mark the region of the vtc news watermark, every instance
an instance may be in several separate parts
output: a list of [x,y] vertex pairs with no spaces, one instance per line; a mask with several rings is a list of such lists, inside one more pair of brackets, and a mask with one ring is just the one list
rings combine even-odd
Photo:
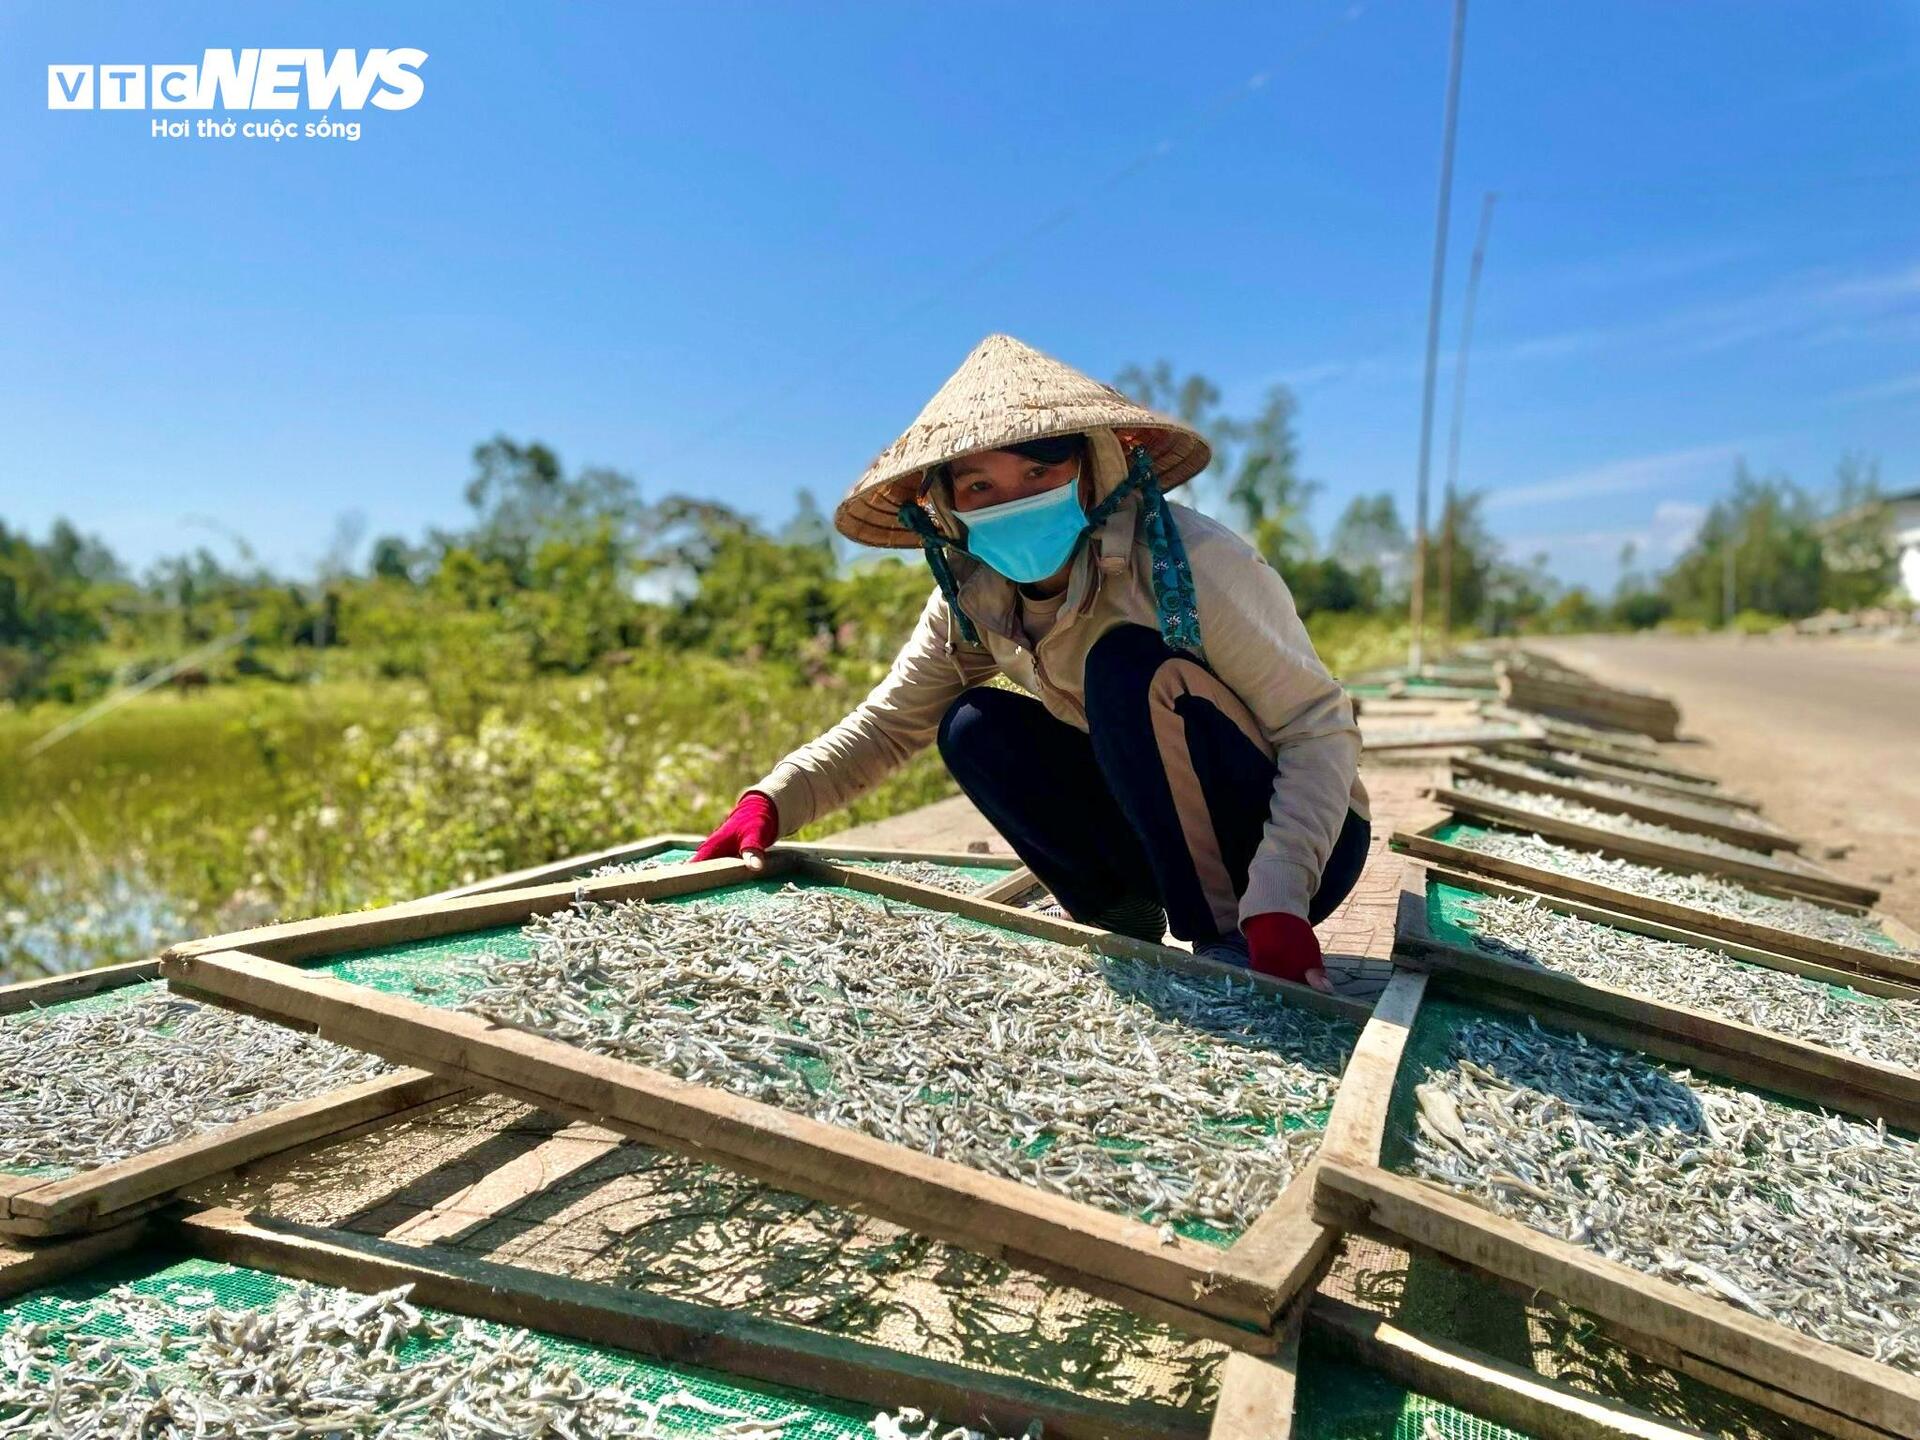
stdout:
[[[415,48],[323,51],[319,49],[261,48],[205,51],[198,64],[50,64],[47,68],[47,104],[51,110],[111,110],[191,112],[363,111],[369,105],[388,112],[411,109],[423,98],[425,51]],[[232,119],[208,115],[197,119],[154,118],[149,124],[152,138],[345,139],[356,142],[362,133],[360,120]]]

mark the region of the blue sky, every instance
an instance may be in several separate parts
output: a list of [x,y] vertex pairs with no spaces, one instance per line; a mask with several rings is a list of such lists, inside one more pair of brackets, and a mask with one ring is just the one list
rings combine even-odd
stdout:
[[[1158,357],[1211,376],[1245,410],[1276,380],[1296,388],[1306,470],[1325,484],[1311,518],[1322,538],[1349,496],[1387,488],[1411,507],[1448,9],[1436,0],[1266,4],[988,4],[958,5],[32,5],[0,13],[0,424],[7,434],[0,517],[35,531],[66,514],[137,562],[239,532],[272,564],[311,574],[343,513],[361,515],[368,536],[457,521],[470,446],[496,432],[548,441],[569,462],[626,468],[649,494],[692,490],[780,519],[802,486],[832,501],[984,333],[1005,329],[1102,377]],[[1445,343],[1451,352],[1480,195],[1499,191],[1473,360],[1462,474],[1516,554],[1545,549],[1561,579],[1611,585],[1624,540],[1664,562],[1742,457],[1820,487],[1847,449],[1879,457],[1889,487],[1920,487],[1920,13],[1909,4],[1654,3],[1571,6],[1476,0],[1469,22]],[[148,112],[47,110],[47,64],[189,62],[207,46],[420,47],[426,94],[411,111],[363,111],[360,141],[153,140]]]

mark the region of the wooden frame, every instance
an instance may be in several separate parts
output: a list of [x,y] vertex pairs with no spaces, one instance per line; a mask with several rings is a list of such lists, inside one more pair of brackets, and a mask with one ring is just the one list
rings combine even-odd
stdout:
[[1308,1188],[1298,1181],[1228,1249],[1214,1247],[947,1160],[536,1036],[304,971],[290,963],[368,947],[509,924],[570,906],[579,897],[602,900],[659,899],[785,873],[914,903],[1102,954],[1143,960],[1196,974],[1233,976],[1326,1015],[1360,1024],[1368,1007],[1161,946],[789,851],[772,851],[762,872],[735,861],[716,861],[277,926],[174,947],[163,958],[163,972],[175,989],[565,1115],[594,1122],[650,1144],[694,1155],[831,1203],[860,1207],[928,1235],[1064,1279],[1147,1313],[1249,1348],[1272,1348],[1272,1319],[1326,1258],[1331,1240],[1305,1217]]
[[[1887,1436],[1920,1434],[1920,1379],[1634,1269],[1506,1218],[1437,1185],[1386,1170],[1379,1151],[1364,1159],[1345,1152],[1325,1153],[1315,1171],[1314,1215],[1324,1224],[1378,1236],[1414,1250],[1432,1253],[1527,1290],[1546,1292],[1601,1319],[1627,1344],[1660,1362],[1838,1434]],[[1422,997],[1457,989],[1471,1003],[1514,1011],[1678,1064],[1727,1073],[1722,1045],[1738,1027],[1692,1012],[1673,1012],[1643,1027],[1644,1016],[1607,1000],[1569,1006],[1560,995],[1513,987],[1503,972],[1468,975],[1435,970]],[[1814,1096],[1800,1082],[1808,1075],[1754,1058],[1736,1080],[1764,1071],[1768,1090],[1831,1105],[1835,1090]],[[1370,1060],[1376,1069],[1403,1064],[1405,1041],[1418,1017],[1417,1002],[1406,1025],[1383,1026]],[[1856,1063],[1823,1051],[1822,1066],[1849,1084],[1865,1072]],[[1856,1097],[1852,1112],[1875,1108]],[[1780,1037],[1766,1037],[1776,1054]]]
[[1674,762],[1655,749],[1642,750],[1556,732],[1549,723],[1543,744],[1549,748],[1564,750],[1586,757],[1588,761],[1676,782],[1717,788],[1720,783],[1717,778]]
[[1868,1116],[1902,1129],[1920,1132],[1920,1074],[1696,1009],[1675,1005],[1543,967],[1505,959],[1434,938],[1427,921],[1429,870],[1409,864],[1404,871],[1396,921],[1394,956],[1397,965],[1424,970],[1487,1007],[1559,1020],[1604,1043],[1648,1051],[1666,1059],[1763,1088],[1782,1090],[1818,1104]]
[[1697,1431],[1676,1429],[1630,1406],[1574,1387],[1513,1364],[1451,1343],[1405,1331],[1375,1313],[1329,1296],[1315,1295],[1308,1304],[1304,1324],[1349,1358],[1414,1391],[1522,1432],[1570,1440],[1696,1440]]
[[1496,758],[1513,758],[1566,774],[1571,778],[1600,780],[1629,785],[1647,791],[1733,811],[1758,812],[1762,807],[1757,800],[1718,788],[1711,782],[1691,782],[1674,779],[1649,771],[1583,758],[1567,759],[1550,744],[1515,742],[1494,747],[1490,753]]
[[1465,723],[1454,727],[1436,727],[1426,733],[1408,737],[1396,736],[1390,731],[1376,730],[1370,734],[1365,723],[1361,725],[1362,749],[1365,754],[1376,755],[1437,749],[1467,747],[1487,749],[1500,745],[1525,743],[1530,733],[1503,722]]
[[[308,1141],[331,1136],[450,1098],[459,1088],[421,1070],[404,1071],[276,1107],[233,1124],[122,1160],[61,1177],[0,1174],[0,1234],[45,1237],[114,1225],[165,1202],[183,1186],[205,1180],[247,1162]],[[158,979],[159,961],[150,959],[0,987],[0,1017]]]
[[1524,792],[1542,794],[1582,803],[1594,808],[1726,841],[1763,854],[1774,851],[1800,852],[1803,843],[1750,813],[1692,803],[1671,795],[1656,796],[1647,791],[1633,797],[1588,785],[1575,778],[1547,778],[1493,758],[1463,755],[1452,760],[1454,772]]
[[414,1303],[667,1361],[702,1367],[751,1381],[797,1387],[836,1399],[891,1409],[910,1404],[953,1421],[1015,1434],[1038,1416],[1049,1433],[1089,1440],[1151,1440],[1205,1435],[1203,1416],[1153,1404],[1099,1400],[1042,1383],[711,1306],[579,1281],[427,1247],[416,1247],[324,1227],[261,1223],[227,1209],[189,1212],[170,1227],[184,1250],[202,1257],[371,1294],[409,1284]]
[[150,1242],[159,1221],[149,1216],[129,1220],[113,1227],[77,1236],[17,1246],[0,1240],[0,1301],[7,1301],[27,1291],[60,1282],[80,1274],[98,1264]]
[[1805,862],[1789,863],[1764,857],[1744,860],[1689,846],[1648,839],[1567,820],[1553,815],[1439,786],[1429,792],[1434,802],[1463,817],[1482,820],[1607,854],[1673,869],[1721,876],[1824,902],[1865,907],[1878,901],[1881,891],[1820,872]]
[[[671,849],[698,849],[706,837],[690,833],[664,832],[596,851],[588,852],[501,874],[432,894],[425,899],[435,901],[518,889],[577,878],[602,866],[648,858]],[[815,842],[779,841],[774,849],[801,853],[831,860],[896,860],[1014,871],[1023,868],[1014,856],[880,846],[846,846],[828,840]]]
[[1568,673],[1550,673],[1542,667],[1523,663],[1496,665],[1496,681],[1501,702],[1511,708],[1639,733],[1662,742],[1676,739],[1679,710],[1669,696],[1608,685]]
[[1465,873],[1438,862],[1426,863],[1427,878],[1492,896],[1519,900],[1550,911],[1656,939],[1666,940],[1717,953],[1733,959],[1886,998],[1920,1000],[1920,984],[1861,974],[1819,962],[1786,955],[1558,895],[1548,894],[1486,875]]
[[[1675,926],[1686,933],[1731,942],[1776,955],[1826,965],[1851,977],[1875,977],[1920,985],[1920,960],[1863,946],[1845,944],[1665,900],[1473,850],[1435,838],[1432,832],[1450,822],[1444,821],[1415,833],[1396,831],[1389,837],[1391,849],[1458,871],[1507,881],[1553,897],[1591,903],[1619,915]],[[1898,945],[1920,948],[1920,939],[1893,917],[1870,913],[1869,917]]]

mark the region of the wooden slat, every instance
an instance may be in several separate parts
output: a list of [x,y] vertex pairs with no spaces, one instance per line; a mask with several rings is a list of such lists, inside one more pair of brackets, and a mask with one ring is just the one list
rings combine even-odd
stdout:
[[1688,804],[1677,797],[1658,797],[1646,791],[1635,797],[1581,783],[1570,777],[1546,778],[1510,764],[1479,757],[1461,756],[1452,761],[1455,772],[1524,792],[1548,795],[1684,831],[1706,835],[1764,853],[1778,850],[1798,852],[1802,842],[1744,812],[1713,813],[1708,807]]
[[371,1294],[409,1284],[413,1302],[500,1323],[885,1409],[911,1404],[951,1422],[1016,1434],[1038,1417],[1049,1435],[1130,1440],[1204,1434],[1199,1416],[1149,1403],[1104,1401],[1028,1380],[732,1311],[505,1266],[441,1249],[416,1249],[371,1237],[301,1226],[266,1227],[229,1210],[190,1213],[176,1223],[176,1234],[191,1251],[208,1258]]
[[1433,973],[1432,992],[1444,992],[1486,1007],[1519,1013],[1688,1067],[1905,1129],[1920,1129],[1920,1073],[1750,1025],[1717,1014],[1654,999],[1557,971],[1461,947],[1434,938],[1427,923],[1426,879],[1411,865],[1403,886],[1394,947],[1396,964],[1428,967]]
[[1552,746],[1518,743],[1495,747],[1491,753],[1497,757],[1522,760],[1567,774],[1572,777],[1628,784],[1651,792],[1753,815],[1763,808],[1757,800],[1719,788],[1711,782],[1690,784],[1643,770],[1636,770],[1585,758],[1563,758],[1571,752],[1558,751]]
[[1229,1355],[1220,1368],[1218,1396],[1208,1440],[1291,1440],[1294,1430],[1300,1320],[1297,1309],[1285,1327],[1285,1338],[1279,1352],[1266,1358],[1239,1353]]
[[1325,1295],[1315,1295],[1309,1305],[1305,1321],[1318,1337],[1328,1339],[1338,1352],[1416,1392],[1524,1433],[1578,1440],[1683,1440],[1705,1432],[1674,1427],[1627,1405],[1545,1378],[1537,1373],[1481,1353],[1402,1330],[1372,1312]]
[[1893,1435],[1920,1435],[1920,1380],[1637,1271],[1487,1211],[1436,1186],[1381,1170],[1329,1161],[1322,1164],[1316,1182],[1316,1211],[1325,1224],[1357,1225],[1404,1240],[1619,1323],[1841,1415],[1853,1417]]
[[776,877],[802,861],[799,852],[770,850],[761,869],[735,859],[691,863],[628,875],[539,885],[501,893],[409,902],[374,910],[270,925],[176,945],[164,952],[162,959],[240,949],[281,961],[293,961],[519,923],[569,907],[579,899],[610,901],[664,898]]
[[[576,878],[602,866],[648,858],[670,849],[698,849],[706,837],[697,834],[673,832],[648,836],[630,842],[492,876],[425,897],[431,901],[524,888]],[[830,839],[810,842],[781,841],[773,848],[835,860],[863,859],[929,863],[978,868],[1015,870],[1021,863],[1014,857],[997,854],[881,846],[840,845]]]
[[558,882],[585,874],[604,865],[629,862],[649,858],[670,849],[698,847],[702,837],[678,834],[655,834],[625,843],[487,877],[423,897],[427,901],[459,898]]
[[169,957],[164,973],[181,992],[266,1013],[325,1038],[611,1128],[817,1195],[816,1178],[866,1208],[918,1231],[990,1253],[1011,1246],[1217,1316],[1264,1326],[1287,1299],[1254,1277],[1238,1274],[1229,1254],[1186,1239],[1163,1240],[1154,1227],[865,1135],[485,1021],[462,1012],[441,1010],[238,952]]
[[1699,933],[1718,936],[1784,955],[1813,959],[1852,973],[1890,977],[1909,982],[1920,982],[1920,961],[1862,946],[1848,945],[1691,906],[1686,906],[1477,851],[1419,833],[1395,832],[1390,840],[1393,849],[1470,874],[1487,874],[1546,893],[1592,902],[1622,913],[1674,923]]
[[181,1188],[255,1159],[454,1094],[459,1087],[424,1071],[412,1070],[378,1078],[273,1109],[234,1124],[70,1177],[40,1181],[7,1197],[8,1214],[0,1228],[17,1234],[52,1235],[109,1223],[140,1205],[164,1199]]
[[1380,1156],[1389,1111],[1404,1048],[1419,1011],[1427,986],[1427,976],[1415,970],[1396,969],[1359,1039],[1339,1085],[1320,1155],[1374,1164]]
[[1578,1030],[1588,1038],[1640,1050],[1663,1060],[1909,1130],[1920,1129],[1920,1075],[1702,1011],[1653,1000],[1620,989],[1428,940],[1409,939],[1397,960],[1431,967],[1436,990],[1484,1007],[1533,1016],[1547,1024]]
[[1444,728],[1440,727],[1418,734],[1397,734],[1391,729],[1370,729],[1362,724],[1362,751],[1372,755],[1458,747],[1483,748],[1515,743],[1528,738],[1526,733],[1508,725],[1466,725]]
[[1621,911],[1504,882],[1491,876],[1470,874],[1436,863],[1425,866],[1428,879],[1486,895],[1517,900],[1546,910],[1637,934],[1705,950],[1748,963],[1886,998],[1920,999],[1920,985],[1868,975],[1794,956],[1786,955]]
[[61,1003],[156,979],[159,967],[158,959],[146,959],[13,983],[0,987],[0,1015]]
[[1814,898],[1869,906],[1879,898],[1880,891],[1760,857],[1748,861],[1689,846],[1653,840],[1567,820],[1540,811],[1475,796],[1447,787],[1434,787],[1432,800],[1459,815],[1486,820],[1599,852],[1680,870],[1724,876]]
[[978,892],[979,898],[995,903],[1013,905],[1023,896],[1039,887],[1040,883],[1031,870],[1023,865],[1009,873],[1005,878]]
[[21,1294],[80,1275],[107,1260],[149,1243],[155,1233],[156,1221],[145,1216],[90,1234],[34,1244],[17,1244],[0,1241],[0,1300],[10,1299]]

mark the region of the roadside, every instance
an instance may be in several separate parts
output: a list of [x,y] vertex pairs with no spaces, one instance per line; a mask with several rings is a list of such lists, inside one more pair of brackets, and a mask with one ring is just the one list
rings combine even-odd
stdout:
[[1789,637],[1720,637],[1593,636],[1528,644],[1603,681],[1668,692],[1680,706],[1683,735],[1696,743],[1674,749],[1676,759],[1720,778],[1728,788],[1763,802],[1769,819],[1807,842],[1808,858],[1884,891],[1880,909],[1920,927],[1920,644]]

